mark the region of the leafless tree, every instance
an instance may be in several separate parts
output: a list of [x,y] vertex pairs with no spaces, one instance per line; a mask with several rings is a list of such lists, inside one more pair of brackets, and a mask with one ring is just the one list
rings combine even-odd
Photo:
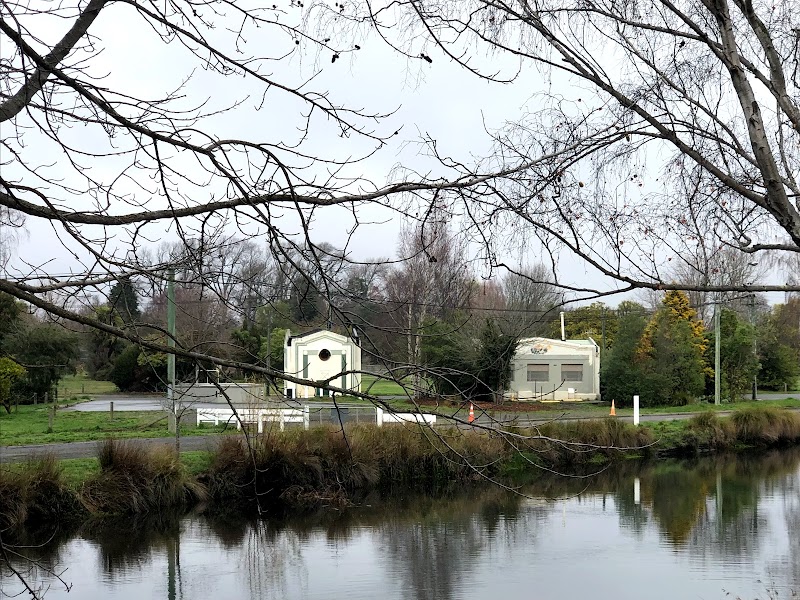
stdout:
[[[76,0],[61,4],[4,3],[0,28],[7,57],[3,62],[0,113],[4,147],[0,193],[4,226],[49,227],[77,261],[71,275],[55,278],[42,265],[28,265],[0,281],[0,289],[60,318],[86,320],[66,301],[128,273],[161,279],[178,258],[153,263],[139,259],[140,247],[168,231],[186,250],[179,259],[196,261],[190,268],[224,286],[217,292],[229,302],[237,278],[218,274],[236,268],[224,253],[234,229],[245,239],[263,235],[278,269],[306,273],[329,301],[341,286],[328,268],[330,254],[310,233],[325,208],[340,205],[358,218],[359,207],[375,203],[410,216],[446,210],[452,222],[462,224],[489,271],[504,265],[503,250],[520,240],[557,259],[579,257],[581,269],[556,269],[554,285],[579,296],[594,296],[636,288],[783,290],[782,284],[688,284],[672,281],[668,259],[698,238],[696,223],[711,223],[715,241],[754,255],[767,249],[795,253],[800,234],[797,206],[797,17],[788,5],[753,5],[737,0],[613,3],[451,1],[350,4],[345,11],[318,4],[266,9],[222,2],[191,5]],[[492,80],[513,79],[522,69],[539,68],[565,93],[538,96],[538,106],[493,133],[494,151],[478,161],[440,155],[434,140],[426,140],[441,169],[426,176],[398,167],[394,183],[380,187],[345,170],[353,162],[322,154],[310,139],[332,133],[361,140],[362,158],[381,148],[393,132],[381,132],[381,113],[357,110],[335,101],[336,93],[293,78],[291,68],[271,77],[268,69],[307,47],[335,60],[346,52],[355,56],[352,31],[375,26],[395,48],[428,65],[448,54],[477,76]],[[165,58],[175,51],[194,74],[155,97],[138,96],[121,70],[105,81],[97,64],[102,49],[113,42],[109,25],[115,17],[143,25]],[[298,133],[259,136],[258,130],[233,127],[229,135],[219,117],[242,110],[243,94],[263,94],[263,111],[284,94],[288,113],[303,125]],[[233,76],[241,78],[241,92],[207,99],[197,89],[226,90]],[[247,37],[265,29],[275,33],[272,45],[248,46]],[[593,285],[582,274],[588,269],[617,283]],[[420,248],[403,254],[432,262],[423,236]],[[137,336],[100,323],[86,323],[119,335]],[[62,29],[36,25],[55,16]],[[350,260],[346,246],[336,260]]]
[[[800,252],[799,171],[800,112],[798,78],[800,13],[792,3],[752,3],[745,0],[539,0],[400,0],[392,2],[271,6],[222,0],[154,2],[87,0],[52,3],[36,0],[0,3],[0,145],[0,220],[6,240],[24,225],[75,259],[65,274],[24,257],[0,276],[0,289],[57,319],[75,321],[163,353],[169,348],[139,329],[98,322],[79,305],[124,275],[162,283],[170,271],[192,273],[230,309],[242,310],[237,270],[250,259],[228,255],[231,233],[269,248],[270,261],[289,289],[301,281],[319,291],[331,319],[346,326],[346,314],[337,306],[350,256],[349,239],[334,252],[314,235],[314,226],[333,208],[351,213],[356,228],[361,209],[374,205],[420,224],[400,247],[401,266],[387,286],[388,306],[398,314],[397,329],[406,337],[408,362],[419,361],[419,329],[431,312],[467,306],[472,277],[464,259],[468,247],[444,245],[443,224],[461,228],[488,273],[503,268],[509,248],[518,244],[558,261],[578,260],[579,266],[554,270],[553,286],[576,297],[596,297],[637,288],[724,291],[800,290],[796,283],[740,282],[685,283],[673,280],[669,260],[699,242],[698,230],[710,232],[714,247],[731,247],[754,256],[770,250],[790,255]],[[493,151],[477,158],[443,154],[434,139],[423,138],[436,167],[423,174],[401,164],[387,185],[355,175],[361,160],[382,149],[397,130],[385,124],[386,106],[364,111],[342,101],[343,91],[316,87],[323,59],[335,66],[342,56],[358,56],[353,34],[378,36],[423,66],[455,61],[479,78],[510,81],[537,69],[550,83],[533,107],[491,134]],[[103,52],[115,48],[114,24],[121,22],[141,37],[138,47],[175,69],[156,92],[142,91],[137,73],[120,60],[106,64]],[[238,368],[248,367],[206,348],[180,343],[176,351],[186,359]],[[176,241],[182,251],[147,261],[141,249],[164,237]],[[315,57],[305,74],[295,67],[304,51]],[[260,366],[264,374],[293,378]],[[611,283],[592,283],[589,272]]]
[[391,314],[397,326],[396,330],[403,333],[406,339],[405,357],[406,365],[414,372],[414,391],[420,391],[419,371],[415,367],[420,365],[422,342],[428,320],[443,317],[461,309],[467,308],[472,291],[472,276],[469,270],[465,244],[452,233],[443,214],[439,214],[419,222],[416,227],[406,229],[401,233],[398,251],[400,264],[386,278],[386,296],[392,308]]
[[709,324],[713,315],[713,303],[720,302],[731,308],[738,310],[745,308],[752,294],[741,291],[730,291],[711,294],[702,290],[714,285],[743,289],[766,277],[766,268],[755,261],[753,256],[729,246],[713,249],[706,248],[700,243],[697,248],[703,250],[695,256],[684,254],[675,260],[675,266],[671,273],[675,281],[695,289],[688,292],[690,302],[697,312],[699,317]]
[[563,293],[553,284],[554,278],[552,271],[540,263],[518,271],[508,272],[503,279],[503,285],[508,311],[506,318],[515,328],[516,333],[523,336],[542,334],[548,320],[552,320],[553,315],[552,311],[563,301]]
[[[560,0],[496,2],[492,0],[403,0],[399,2],[362,4],[351,20],[355,25],[367,16],[406,56],[435,64],[441,59],[456,61],[479,78],[509,82],[534,70],[547,78],[546,91],[536,97],[536,106],[494,133],[494,151],[481,160],[467,162],[463,157],[440,154],[435,140],[430,140],[429,151],[449,173],[449,180],[470,181],[469,187],[439,194],[467,216],[486,244],[488,263],[501,262],[499,249],[510,236],[537,240],[544,252],[581,259],[581,273],[587,269],[617,283],[608,287],[590,285],[561,271],[559,283],[567,290],[586,295],[637,288],[758,289],[783,289],[783,282],[685,283],[670,280],[670,259],[701,242],[718,247],[729,246],[754,255],[770,250],[796,254],[800,240],[799,188],[797,183],[800,118],[798,75],[800,18],[792,3],[754,3],[741,0],[645,0],[623,3],[610,0],[576,2]],[[698,222],[704,232],[712,238],[698,238]]]

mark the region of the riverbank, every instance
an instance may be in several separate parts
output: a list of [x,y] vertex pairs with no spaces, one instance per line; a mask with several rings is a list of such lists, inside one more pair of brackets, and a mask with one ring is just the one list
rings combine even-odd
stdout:
[[214,451],[177,455],[171,447],[148,448],[125,441],[102,442],[97,459],[59,462],[52,457],[0,468],[0,528],[13,528],[35,523],[81,519],[91,516],[131,515],[166,509],[184,509],[203,503],[210,510],[233,510],[260,514],[319,505],[340,507],[355,503],[367,493],[377,489],[391,496],[393,490],[432,492],[447,485],[489,481],[512,485],[521,478],[529,479],[542,472],[585,473],[605,463],[633,458],[651,458],[794,445],[800,443],[800,413],[774,408],[747,408],[725,418],[707,412],[685,421],[651,423],[637,427],[614,419],[549,423],[530,430],[471,431],[409,427],[377,428],[369,426],[347,427],[345,437],[335,427],[288,431],[253,438],[249,448],[240,437],[223,438]]

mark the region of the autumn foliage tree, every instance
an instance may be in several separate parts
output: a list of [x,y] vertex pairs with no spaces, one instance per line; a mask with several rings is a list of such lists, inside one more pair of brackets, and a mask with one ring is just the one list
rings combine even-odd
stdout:
[[697,317],[696,311],[690,307],[687,295],[679,291],[670,291],[665,294],[662,304],[647,324],[636,349],[634,359],[648,378],[653,392],[660,398],[652,403],[679,405],[691,402],[704,392],[706,374],[712,373],[706,362],[707,341],[703,324]]

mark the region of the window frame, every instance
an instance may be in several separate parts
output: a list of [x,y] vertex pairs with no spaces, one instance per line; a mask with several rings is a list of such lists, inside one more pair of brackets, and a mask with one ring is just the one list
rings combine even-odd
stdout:
[[[585,364],[583,363],[562,363],[560,373],[562,382],[583,382],[584,378]],[[576,373],[580,372],[580,378],[577,379],[573,377],[565,377],[566,373],[571,373],[569,372]],[[568,368],[565,372],[565,367],[579,367],[579,372],[577,368],[570,369]]]
[[[550,363],[526,363],[526,381],[529,383],[545,383],[550,381],[549,373],[550,373]],[[546,374],[546,379],[531,378],[531,375],[536,374],[541,374],[542,373]],[[537,370],[531,370],[531,367],[541,367]]]

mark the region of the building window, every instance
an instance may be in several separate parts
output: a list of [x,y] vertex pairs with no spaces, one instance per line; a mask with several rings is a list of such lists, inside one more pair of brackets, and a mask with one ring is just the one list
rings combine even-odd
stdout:
[[331,352],[327,349],[323,349],[319,352],[318,356],[320,360],[325,361],[329,360],[331,357]]
[[583,381],[583,364],[561,364],[561,377],[562,381],[571,382],[579,382]]
[[547,382],[549,379],[549,364],[527,364],[527,382]]

